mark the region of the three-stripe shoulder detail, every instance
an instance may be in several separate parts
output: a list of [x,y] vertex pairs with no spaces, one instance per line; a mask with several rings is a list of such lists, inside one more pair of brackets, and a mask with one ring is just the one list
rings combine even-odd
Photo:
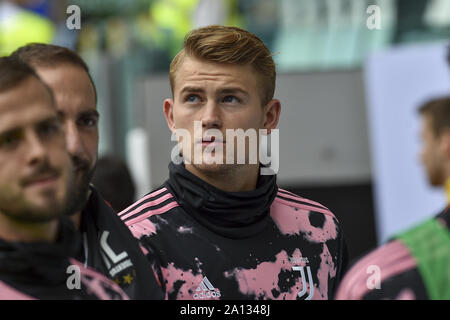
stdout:
[[173,196],[165,186],[148,194],[118,214],[121,220],[125,222],[128,225],[132,224],[138,219],[140,220],[155,214],[161,214],[166,212],[174,207],[178,206],[178,204]]
[[299,196],[293,193],[279,188],[276,199],[280,202],[287,205],[293,206],[300,209],[305,209],[310,211],[314,211],[330,215],[334,217],[334,215],[328,208],[317,202]]

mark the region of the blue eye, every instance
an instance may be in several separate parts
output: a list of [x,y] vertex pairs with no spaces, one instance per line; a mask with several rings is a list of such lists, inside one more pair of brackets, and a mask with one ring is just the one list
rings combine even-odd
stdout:
[[187,96],[185,100],[186,102],[190,102],[193,103],[198,102],[199,98],[198,95],[191,94]]
[[230,95],[225,97],[224,96],[223,101],[225,103],[240,103],[241,101],[240,99],[235,96]]

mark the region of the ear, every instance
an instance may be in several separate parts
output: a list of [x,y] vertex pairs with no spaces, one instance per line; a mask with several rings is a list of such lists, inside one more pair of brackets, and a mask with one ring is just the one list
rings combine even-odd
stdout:
[[174,133],[175,128],[176,130],[173,114],[174,99],[165,99],[164,102],[163,106],[163,110],[168,126],[172,133]]
[[264,108],[264,128],[267,129],[268,134],[270,134],[271,130],[275,129],[277,127],[281,110],[281,106],[280,101],[276,99],[272,99]]

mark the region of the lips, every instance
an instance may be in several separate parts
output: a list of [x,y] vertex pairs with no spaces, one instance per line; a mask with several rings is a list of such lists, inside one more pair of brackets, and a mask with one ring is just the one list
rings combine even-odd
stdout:
[[224,141],[220,139],[216,139],[216,137],[212,136],[210,137],[203,137],[203,139],[201,141],[202,145],[219,144],[223,144],[224,142]]
[[33,177],[26,180],[24,184],[25,187],[31,187],[48,186],[56,182],[58,178],[58,174],[54,173],[50,174],[46,174]]
[[202,145],[203,148],[210,147],[208,148],[213,148],[218,147],[223,145],[222,143],[218,142],[203,142]]
[[207,142],[214,142],[216,140],[215,136],[209,136],[211,137],[206,136],[204,138],[203,136],[202,143]]

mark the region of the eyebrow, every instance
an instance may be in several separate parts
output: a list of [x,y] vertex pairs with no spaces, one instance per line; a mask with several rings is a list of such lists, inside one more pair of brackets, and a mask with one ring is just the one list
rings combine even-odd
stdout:
[[[238,92],[247,96],[250,94],[246,91],[238,87],[230,87],[228,88],[219,89],[218,92],[220,94],[231,94],[236,93]],[[204,88],[191,86],[186,86],[181,90],[180,94],[182,94],[186,92],[195,92],[202,93],[206,90],[202,89]]]
[[93,116],[97,118],[101,117],[100,116],[99,112],[96,110],[88,110],[90,111],[85,111],[80,113],[79,115],[80,117],[87,116]]
[[[84,111],[78,114],[77,118],[81,117],[88,116],[93,116],[97,118],[101,117],[100,116],[99,112],[96,110],[87,110],[89,111]],[[58,115],[60,118],[64,118],[65,114],[64,111],[60,110],[58,110]]]
[[[34,123],[33,126],[39,126],[43,124],[55,121],[60,121],[59,117],[57,116],[50,115],[50,116],[43,118]],[[2,137],[9,134],[23,130],[24,127],[20,125],[18,126],[16,126],[4,129],[3,131],[0,131],[0,137]]]
[[180,94],[182,94],[186,92],[204,92],[204,89],[203,89],[199,87],[187,86],[183,88],[180,92]]
[[12,134],[16,132],[19,132],[24,128],[20,127],[12,127],[14,128],[9,128],[2,131],[0,131],[0,139],[7,135]]
[[248,92],[238,87],[229,87],[231,88],[226,88],[219,90],[219,93],[223,94],[227,94],[240,93],[245,95],[248,96],[249,94]]

